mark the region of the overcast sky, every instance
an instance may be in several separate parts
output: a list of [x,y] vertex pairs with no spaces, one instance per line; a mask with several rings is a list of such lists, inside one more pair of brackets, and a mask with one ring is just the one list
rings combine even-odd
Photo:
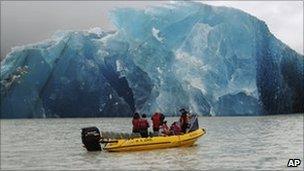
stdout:
[[[75,2],[68,1],[64,2],[54,1],[34,1],[30,2],[22,1],[1,1],[1,58],[7,54],[14,46],[37,42],[49,38],[56,30],[65,30],[69,29],[78,30],[88,29],[92,27],[100,27],[106,30],[112,30],[115,28],[108,19],[107,15],[108,11],[118,7],[128,7],[143,8],[149,5],[155,5],[169,2],[151,1],[102,1],[98,2],[94,1],[88,2],[79,1]],[[228,6],[238,8],[251,14],[265,21],[274,35],[299,53],[303,54],[303,1],[257,1],[243,2],[237,1],[204,1],[203,3],[220,6]]]

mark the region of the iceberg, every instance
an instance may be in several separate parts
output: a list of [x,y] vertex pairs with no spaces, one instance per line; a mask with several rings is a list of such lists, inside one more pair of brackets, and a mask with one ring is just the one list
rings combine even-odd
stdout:
[[303,69],[304,57],[293,50],[276,38],[269,30],[265,23],[255,17],[236,9],[224,7],[216,7],[196,2],[174,2],[161,7],[151,7],[144,9],[122,8],[114,10],[110,14],[111,20],[118,29],[114,32],[107,32],[99,28],[80,31],[58,31],[50,39],[37,43],[14,48],[1,63],[1,118],[77,117],[129,117],[136,111],[143,113],[151,114],[155,111],[160,111],[167,115],[178,115],[178,108],[187,108],[193,113],[209,116],[254,115],[299,113],[304,112],[304,76]]

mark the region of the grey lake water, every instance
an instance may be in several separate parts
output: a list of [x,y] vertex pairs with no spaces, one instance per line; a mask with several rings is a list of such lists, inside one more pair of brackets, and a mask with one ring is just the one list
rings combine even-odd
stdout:
[[[114,153],[104,152],[87,152],[82,146],[80,133],[82,127],[91,126],[97,126],[104,131],[112,131],[127,132],[131,131],[131,118],[101,118],[79,119],[29,119],[1,120],[1,169],[6,170],[79,170],[91,169],[106,170],[199,170],[213,169],[218,170],[245,170],[249,169],[272,170],[303,170],[303,114],[297,114],[295,115],[261,116],[262,117],[199,117],[200,126],[206,128],[207,134],[200,138],[194,146],[181,148],[163,149],[148,151]],[[292,158],[296,158],[301,159],[302,164],[295,168],[287,168],[287,161]],[[166,118],[170,123],[178,118]]]

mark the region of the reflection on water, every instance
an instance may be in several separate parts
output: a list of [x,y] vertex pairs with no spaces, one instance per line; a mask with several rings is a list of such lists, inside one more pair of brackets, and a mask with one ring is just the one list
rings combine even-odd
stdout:
[[[177,148],[148,151],[114,153],[102,152],[88,152],[82,148],[80,136],[80,128],[88,126],[97,126],[104,131],[110,131],[131,132],[131,119],[127,118],[102,118],[80,119],[44,119],[22,120],[1,120],[1,169],[86,169],[117,169],[140,170],[146,169],[151,170],[155,169],[160,170],[177,169],[181,170],[206,169],[264,169],[284,170],[288,169],[286,166],[289,158],[299,158],[303,161],[303,114],[298,115],[251,117],[200,117],[200,126],[206,128],[207,134],[202,137],[194,146],[187,148]],[[171,123],[178,118],[168,118],[168,122]],[[303,170],[303,164],[296,169]]]

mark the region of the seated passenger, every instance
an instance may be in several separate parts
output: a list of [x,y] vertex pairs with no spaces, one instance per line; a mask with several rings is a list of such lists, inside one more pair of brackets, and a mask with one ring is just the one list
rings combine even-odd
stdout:
[[139,125],[140,133],[142,137],[148,137],[148,133],[149,123],[146,118],[146,114],[142,114],[142,118],[139,119]]
[[139,123],[140,117],[139,113],[135,112],[137,113],[134,113],[132,121],[133,129],[132,127],[132,132],[135,133],[139,133],[140,132]]
[[170,130],[168,126],[167,125],[167,121],[163,121],[163,123],[160,127],[161,133],[165,135],[170,135]]
[[178,122],[175,122],[171,125],[170,130],[173,135],[180,135],[181,133],[181,128]]

